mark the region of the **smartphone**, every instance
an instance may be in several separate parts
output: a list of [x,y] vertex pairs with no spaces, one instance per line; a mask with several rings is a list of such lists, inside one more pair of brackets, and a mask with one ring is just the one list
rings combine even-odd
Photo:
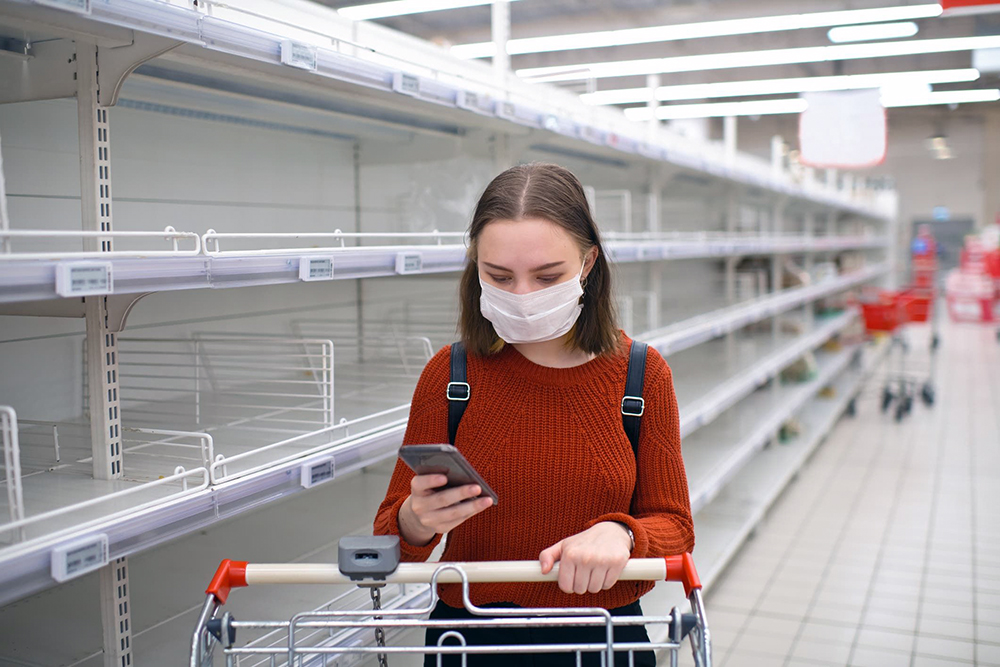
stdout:
[[451,444],[430,444],[428,445],[408,445],[400,448],[399,456],[417,475],[442,474],[447,475],[447,482],[444,488],[451,488],[473,484],[481,486],[481,497],[492,497],[494,507],[498,501],[498,496],[482,478],[464,456]]

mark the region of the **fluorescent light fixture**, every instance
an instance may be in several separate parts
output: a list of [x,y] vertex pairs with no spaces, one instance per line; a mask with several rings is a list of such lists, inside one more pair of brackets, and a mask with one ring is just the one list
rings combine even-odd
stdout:
[[842,26],[834,27],[828,31],[828,37],[832,43],[841,43],[908,38],[916,35],[919,30],[918,25],[914,22],[902,22],[882,24]]
[[[851,75],[825,76],[665,86],[653,90],[653,99],[661,101],[668,101],[798,93],[843,90],[850,90],[902,85],[971,82],[979,79],[981,73],[976,68],[898,72]],[[625,104],[643,103],[650,100],[650,87],[601,91],[580,95],[585,103],[592,105]]]
[[[667,120],[737,116],[753,116],[802,113],[809,104],[802,98],[787,99],[740,102],[673,105],[659,107],[655,110],[657,120]],[[892,108],[991,102],[1000,101],[1000,89],[929,92],[925,90],[918,90],[905,93],[883,93],[882,102],[886,108]],[[652,110],[647,107],[625,108],[625,116],[632,121],[649,121],[652,117]]]
[[531,68],[518,70],[517,76],[539,82],[569,81],[662,73],[669,73],[836,61],[964,51],[1000,47],[1000,35],[931,39],[896,42],[855,44],[750,51],[569,65]]
[[[670,120],[735,116],[744,116],[790,114],[800,113],[806,110],[808,104],[803,98],[790,99],[718,103],[673,105],[656,108],[656,118],[660,120]],[[628,120],[639,121],[648,121],[653,117],[650,109],[646,107],[624,109]]]
[[[713,37],[763,33],[845,25],[899,21],[937,17],[942,13],[941,5],[935,3],[917,5],[747,18],[594,32],[513,39],[508,41],[507,50],[510,55],[618,46]],[[491,41],[452,46],[451,54],[464,58],[493,57],[494,45]]]
[[[337,10],[338,14],[353,20],[367,20],[460,8],[487,5],[491,5],[493,0],[395,0],[391,1],[345,7]],[[508,0],[512,2],[517,0]]]

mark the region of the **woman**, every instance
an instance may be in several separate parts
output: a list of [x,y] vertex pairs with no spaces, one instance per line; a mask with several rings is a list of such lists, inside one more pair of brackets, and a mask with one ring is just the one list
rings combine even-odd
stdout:
[[[477,605],[504,607],[603,607],[618,615],[641,615],[638,599],[653,587],[649,582],[617,582],[629,557],[660,557],[691,551],[694,541],[687,484],[681,454],[678,411],[669,367],[652,348],[647,356],[638,462],[622,427],[621,406],[631,340],[616,326],[609,266],[583,188],[574,175],[557,165],[535,163],[507,169],[489,184],[478,203],[470,229],[469,261],[460,286],[460,332],[467,351],[471,396],[454,443],[500,497],[496,508],[475,485],[443,490],[444,475],[415,475],[399,461],[374,523],[376,534],[399,535],[403,560],[425,561],[444,534],[448,535],[443,561],[538,560],[544,573],[560,562],[558,584],[472,584],[471,601]],[[428,361],[415,390],[403,445],[448,443],[449,345]],[[462,631],[470,644],[605,641],[603,626],[552,631]],[[443,585],[433,619],[467,619],[459,585]],[[531,665],[533,656],[509,655],[497,657],[469,655],[469,665]],[[620,627],[615,641],[648,641],[644,627]],[[538,664],[575,664],[575,656],[537,656]],[[651,650],[635,655],[635,665],[654,665]],[[436,644],[441,632],[428,631],[428,644]],[[428,654],[425,664],[436,664],[436,656]]]

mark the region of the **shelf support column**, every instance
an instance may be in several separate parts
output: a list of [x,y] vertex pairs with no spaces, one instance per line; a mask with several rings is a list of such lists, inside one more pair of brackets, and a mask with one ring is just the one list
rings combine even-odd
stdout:
[[[110,321],[108,296],[91,296],[85,298],[85,311],[93,475],[95,479],[120,479],[123,475],[123,464],[119,394],[117,327]],[[113,228],[108,109],[101,105],[97,46],[77,43],[77,96],[80,157],[82,229],[90,231],[111,232]],[[104,667],[130,667],[132,663],[131,629],[128,593],[128,560],[120,557],[100,571],[100,604],[104,633]],[[110,252],[114,249],[112,238],[89,239],[85,246],[88,251]]]
[[[782,198],[773,204],[772,212],[771,229],[772,234],[777,235],[782,233],[784,226],[784,216],[785,202]],[[781,289],[783,256],[779,254],[772,255],[771,270],[772,293],[778,293]],[[776,348],[780,337],[780,316],[775,315],[772,320],[772,338]],[[780,386],[780,373],[777,373],[772,383],[772,392],[777,396]]]
[[[808,209],[804,215],[804,231],[806,238],[811,240],[815,238],[815,220],[816,214],[812,209]],[[814,275],[814,261],[815,259],[813,250],[809,250],[805,253],[804,260],[804,269],[809,276],[811,281]],[[815,301],[809,301],[805,306],[805,312],[807,319],[811,326],[814,321],[815,313]]]

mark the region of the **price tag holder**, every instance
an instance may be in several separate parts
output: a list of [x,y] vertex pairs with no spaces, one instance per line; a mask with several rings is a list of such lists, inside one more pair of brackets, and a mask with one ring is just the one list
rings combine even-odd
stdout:
[[393,90],[398,93],[404,94],[416,97],[420,95],[420,82],[418,77],[411,74],[400,72],[395,72],[393,78]]
[[113,281],[112,262],[79,262],[73,263],[59,264],[56,269],[56,294],[65,297],[76,297],[111,294],[113,290]]
[[56,8],[81,14],[91,14],[91,5],[90,0],[34,0],[38,4]]
[[331,256],[309,256],[300,258],[299,269],[299,279],[306,282],[332,280],[334,268],[334,258]]
[[290,40],[284,40],[281,45],[281,62],[286,65],[310,71],[316,71],[318,66],[317,57],[317,50],[311,46]]
[[301,485],[305,488],[311,488],[332,480],[335,478],[335,463],[334,458],[330,457],[321,460],[303,464],[301,467]]
[[100,568],[108,564],[109,560],[109,542],[106,534],[98,534],[87,538],[56,547],[51,554],[51,575],[57,582],[63,582]]
[[470,91],[459,90],[456,94],[456,107],[484,115],[489,114],[492,106],[489,102],[489,98],[478,93]]
[[402,252],[397,255],[396,259],[395,270],[397,274],[402,275],[414,274],[422,272],[422,254],[414,252]]

